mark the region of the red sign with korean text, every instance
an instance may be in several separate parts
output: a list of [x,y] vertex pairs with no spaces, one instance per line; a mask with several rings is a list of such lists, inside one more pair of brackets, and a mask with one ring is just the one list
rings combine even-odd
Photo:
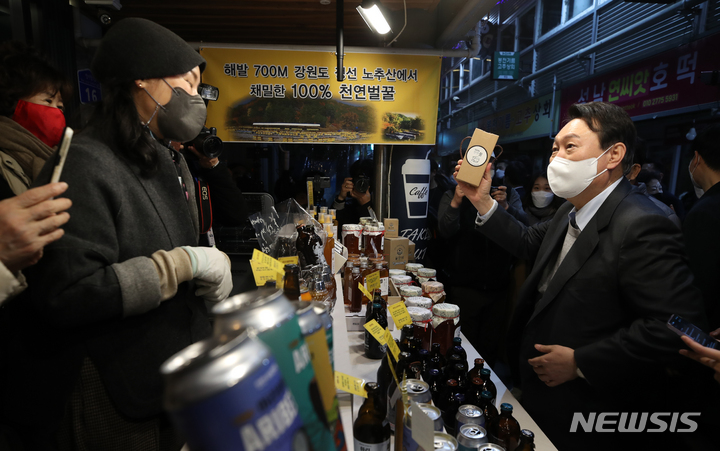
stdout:
[[626,110],[631,117],[635,117],[713,102],[718,99],[718,87],[704,84],[700,79],[700,72],[720,69],[720,52],[716,51],[720,43],[720,34],[708,37],[624,67],[618,70],[579,83],[563,90],[562,101],[561,118],[565,117],[571,104],[598,101],[614,103]]

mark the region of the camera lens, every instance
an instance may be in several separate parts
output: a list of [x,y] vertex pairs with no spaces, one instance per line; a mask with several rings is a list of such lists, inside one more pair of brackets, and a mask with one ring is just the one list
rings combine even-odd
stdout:
[[218,158],[222,152],[222,148],[223,144],[221,139],[216,136],[208,135],[203,142],[202,147],[202,152],[209,158]]

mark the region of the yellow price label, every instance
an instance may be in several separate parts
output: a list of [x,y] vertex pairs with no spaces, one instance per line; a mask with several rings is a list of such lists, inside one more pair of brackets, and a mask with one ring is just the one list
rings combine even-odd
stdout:
[[376,271],[366,277],[366,282],[367,290],[372,294],[376,289],[380,289],[381,286],[380,281],[380,272]]
[[388,307],[388,308],[395,324],[398,329],[401,329],[404,325],[412,324],[412,320],[406,307],[404,302],[398,302]]
[[284,273],[280,272],[276,272],[276,287],[279,289],[283,289],[284,287],[284,283],[283,281],[284,277]]
[[391,359],[390,358],[389,354],[386,354],[386,358],[388,359],[388,363],[391,370],[392,375],[397,385],[398,384],[399,386],[400,382],[401,381],[399,381],[393,364]]
[[369,293],[361,283],[358,283],[359,288],[366,298],[367,297],[369,300],[369,302],[372,302],[373,298],[372,294]]
[[385,339],[387,343],[388,347],[392,353],[395,360],[396,361],[400,360],[399,359],[400,350],[392,336],[392,335],[389,330],[385,329]]
[[383,346],[387,344],[385,336],[385,329],[381,326],[379,324],[376,320],[372,320],[364,324],[364,328]]
[[284,265],[289,264],[294,264],[298,265],[299,263],[299,257],[297,256],[289,256],[287,257],[282,257],[278,258],[278,261]]
[[250,262],[253,275],[255,280],[256,286],[263,286],[268,281],[276,281],[277,275],[278,273],[272,268],[264,265],[252,259]]
[[264,266],[266,266],[278,272],[284,272],[284,264],[275,259],[268,255],[263,253],[257,249],[254,249],[251,261],[253,260]]
[[365,380],[361,379],[336,371],[335,372],[335,384],[337,389],[353,394],[366,398],[367,398],[367,393],[364,387]]

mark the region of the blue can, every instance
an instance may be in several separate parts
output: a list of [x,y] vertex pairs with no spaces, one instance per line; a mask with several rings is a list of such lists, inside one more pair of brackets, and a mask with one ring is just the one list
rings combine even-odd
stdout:
[[162,365],[161,370],[166,383],[164,404],[176,428],[182,433],[191,449],[222,451],[238,450],[249,451],[268,450],[297,451],[310,449],[309,439],[302,428],[302,422],[295,399],[284,383],[278,364],[266,346],[258,340],[244,333],[231,340],[223,343],[211,338],[196,343],[179,352]]

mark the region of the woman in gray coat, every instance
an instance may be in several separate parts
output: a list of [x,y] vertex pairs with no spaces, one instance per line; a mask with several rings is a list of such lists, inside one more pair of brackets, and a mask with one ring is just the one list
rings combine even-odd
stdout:
[[[52,446],[61,449],[146,450],[178,450],[183,440],[173,431],[162,412],[162,384],[158,368],[169,356],[211,333],[204,301],[217,302],[227,297],[232,287],[229,259],[215,248],[197,247],[198,223],[192,180],[183,156],[168,147],[169,141],[185,142],[196,136],[205,122],[205,106],[197,91],[205,61],[177,35],[149,20],[125,19],[113,26],[104,37],[93,62],[93,74],[103,85],[103,99],[88,127],[72,142],[61,178],[70,186],[65,194],[74,204],[63,238],[45,249],[44,259],[29,273],[30,297],[11,304],[1,317],[13,332],[7,339],[4,370],[2,416],[20,433],[30,450]],[[46,183],[52,167],[47,164],[36,183]]]

